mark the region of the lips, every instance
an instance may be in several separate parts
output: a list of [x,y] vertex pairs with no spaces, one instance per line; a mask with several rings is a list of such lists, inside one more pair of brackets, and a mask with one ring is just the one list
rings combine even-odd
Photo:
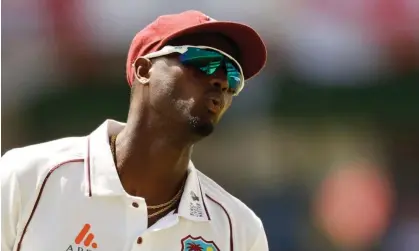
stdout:
[[217,114],[220,113],[223,107],[223,102],[221,98],[219,97],[211,96],[209,97],[208,97],[206,102],[208,109],[211,113]]

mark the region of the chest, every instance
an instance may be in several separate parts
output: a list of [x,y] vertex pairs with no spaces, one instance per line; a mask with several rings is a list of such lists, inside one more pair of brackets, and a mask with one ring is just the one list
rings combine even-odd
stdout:
[[225,222],[214,219],[210,222],[196,222],[171,214],[161,219],[148,229],[147,209],[143,200],[119,196],[108,196],[90,197],[85,195],[83,180],[69,180],[58,176],[50,179],[40,194],[36,203],[25,208],[26,214],[31,215],[20,230],[22,237],[17,239],[21,251],[59,250],[90,251],[96,250],[105,251],[125,250],[152,251],[206,251],[229,250],[229,237],[226,231],[228,227]]

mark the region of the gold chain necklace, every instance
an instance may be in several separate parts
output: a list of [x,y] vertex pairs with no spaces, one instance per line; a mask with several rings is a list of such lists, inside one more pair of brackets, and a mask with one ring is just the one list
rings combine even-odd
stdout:
[[[167,210],[171,208],[177,203],[180,198],[182,194],[185,183],[186,182],[184,182],[181,188],[174,197],[170,200],[164,203],[158,205],[148,206],[147,205],[147,209],[161,209],[149,215],[148,214],[148,218],[151,218],[156,216],[167,211]],[[116,140],[117,136],[116,135],[112,135],[110,139],[110,143],[112,155],[114,160],[116,166]]]

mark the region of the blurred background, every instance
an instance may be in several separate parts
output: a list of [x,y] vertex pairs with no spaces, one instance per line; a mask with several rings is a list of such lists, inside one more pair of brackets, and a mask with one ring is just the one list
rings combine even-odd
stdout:
[[214,134],[197,146],[193,158],[196,166],[254,209],[264,222],[271,250],[276,251],[417,251],[419,247],[419,0],[334,0],[259,0],[202,1],[180,0],[174,2],[159,0],[92,1],[72,0],[14,0],[2,2],[2,104],[2,154],[13,148],[63,137],[88,134],[108,118],[125,121],[129,102],[129,90],[125,78],[125,61],[129,45],[136,32],[160,15],[196,8],[215,18],[244,22],[254,27],[264,38],[268,47],[268,63],[264,71],[248,83]]

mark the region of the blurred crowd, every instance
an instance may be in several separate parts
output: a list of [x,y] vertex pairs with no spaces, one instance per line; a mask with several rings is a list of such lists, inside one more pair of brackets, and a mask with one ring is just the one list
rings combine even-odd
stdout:
[[173,2],[165,0],[119,1],[43,0],[2,1],[2,154],[12,148],[68,136],[87,134],[108,118],[125,121],[129,101],[129,89],[125,81],[125,61],[128,48],[135,33],[160,15],[197,9],[218,20],[240,21],[252,26],[262,35],[268,47],[268,62],[264,71],[248,83],[214,134],[197,146],[193,158],[196,166],[252,207],[264,222],[271,250],[302,251],[332,250],[377,251],[419,251],[419,2],[412,0],[337,0],[319,0],[203,1],[181,0]]

